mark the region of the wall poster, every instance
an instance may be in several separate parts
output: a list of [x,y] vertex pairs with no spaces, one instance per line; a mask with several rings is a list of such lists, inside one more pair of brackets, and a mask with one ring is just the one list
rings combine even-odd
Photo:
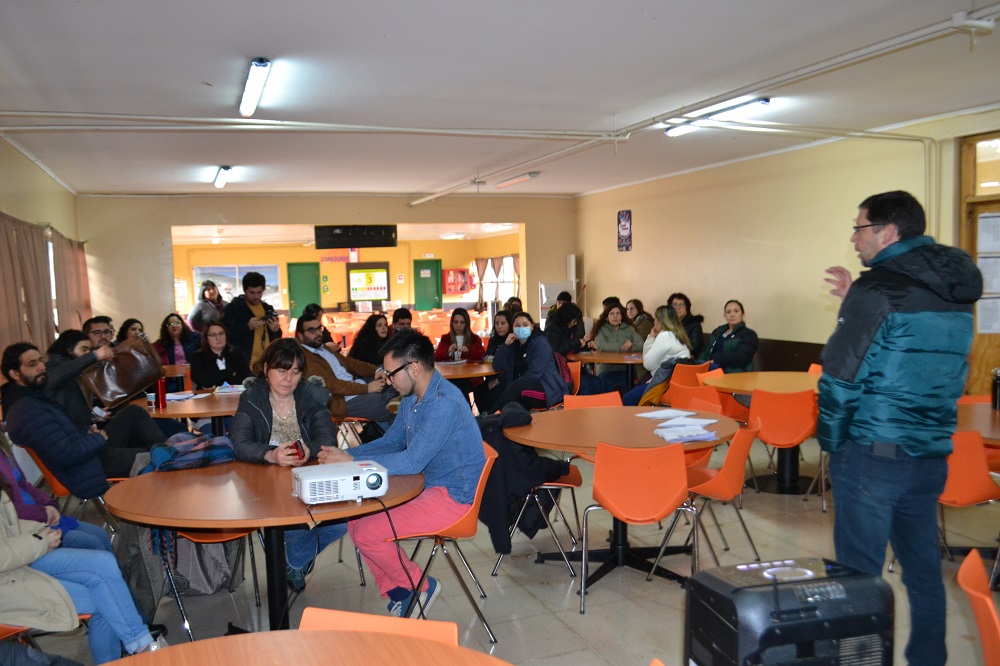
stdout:
[[617,229],[618,251],[623,252],[631,251],[632,245],[632,223],[631,210],[622,210],[617,212]]

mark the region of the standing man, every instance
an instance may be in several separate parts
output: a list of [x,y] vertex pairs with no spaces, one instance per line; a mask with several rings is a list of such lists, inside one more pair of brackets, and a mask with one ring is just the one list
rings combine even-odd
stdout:
[[946,605],[937,540],[936,505],[947,476],[946,456],[952,451],[951,437],[956,425],[956,401],[963,391],[973,330],[973,305],[982,293],[982,276],[968,255],[955,248],[940,245],[924,234],[925,218],[923,207],[907,192],[897,191],[873,195],[861,203],[851,239],[863,266],[871,268],[852,283],[849,271],[839,266],[828,269],[833,294],[843,298],[837,326],[822,353],[823,373],[819,385],[819,418],[816,437],[829,456],[835,508],[834,538],[837,561],[873,575],[881,575],[887,540],[900,562],[910,605],[910,639],[904,652],[909,664],[941,665],[946,662],[945,629]]
[[[434,347],[428,338],[417,331],[406,331],[393,336],[385,345],[385,378],[403,397],[395,420],[385,436],[372,442],[345,451],[325,446],[318,457],[321,463],[373,460],[386,467],[390,475],[424,473],[426,487],[419,496],[409,502],[389,510],[392,525],[383,512],[348,522],[348,529],[355,544],[367,561],[381,595],[389,599],[389,615],[402,616],[414,597],[412,588],[421,578],[421,568],[407,557],[393,538],[393,534],[432,533],[450,525],[463,516],[473,503],[479,479],[486,462],[482,438],[466,397],[434,369]],[[428,577],[420,593],[420,604],[426,612],[440,594],[441,588],[436,578]]]
[[244,294],[233,299],[224,309],[221,320],[227,330],[231,344],[241,350],[252,368],[270,342],[282,336],[277,315],[271,305],[262,301],[266,280],[262,274],[255,272],[249,272],[242,277]]

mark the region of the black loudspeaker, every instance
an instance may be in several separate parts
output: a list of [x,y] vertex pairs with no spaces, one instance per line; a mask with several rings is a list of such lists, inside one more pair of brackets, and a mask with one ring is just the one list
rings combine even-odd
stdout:
[[315,248],[320,249],[377,247],[397,247],[397,227],[393,225],[328,225],[326,226],[315,226]]
[[699,572],[688,580],[685,635],[684,664],[703,666],[737,665],[796,666],[862,666],[892,665],[893,655],[894,602],[891,588],[881,577],[869,575],[831,561],[817,558],[801,558],[724,567]]

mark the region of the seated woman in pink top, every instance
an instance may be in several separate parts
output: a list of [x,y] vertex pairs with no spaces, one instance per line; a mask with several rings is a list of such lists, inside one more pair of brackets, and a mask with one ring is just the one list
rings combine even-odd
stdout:
[[[175,313],[170,313],[164,318],[160,328],[160,337],[153,345],[163,365],[189,365],[193,356],[201,347],[202,335],[190,329],[184,319]],[[183,391],[183,378],[178,378],[168,379],[168,391]]]

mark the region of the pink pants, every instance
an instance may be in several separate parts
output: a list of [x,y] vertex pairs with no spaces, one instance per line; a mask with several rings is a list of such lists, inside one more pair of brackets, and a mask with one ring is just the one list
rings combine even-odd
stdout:
[[[399,551],[388,519],[383,511],[348,522],[348,530],[354,543],[367,562],[382,597],[387,597],[388,592],[397,587],[410,588],[419,581],[422,574],[420,567],[409,559],[405,552]],[[414,499],[389,510],[396,533],[401,536],[417,533],[433,533],[452,524],[463,516],[469,509],[469,505],[464,505],[452,500],[445,487],[432,487],[426,489]],[[426,580],[421,591],[428,589]],[[401,567],[400,559],[406,566],[405,570]]]

